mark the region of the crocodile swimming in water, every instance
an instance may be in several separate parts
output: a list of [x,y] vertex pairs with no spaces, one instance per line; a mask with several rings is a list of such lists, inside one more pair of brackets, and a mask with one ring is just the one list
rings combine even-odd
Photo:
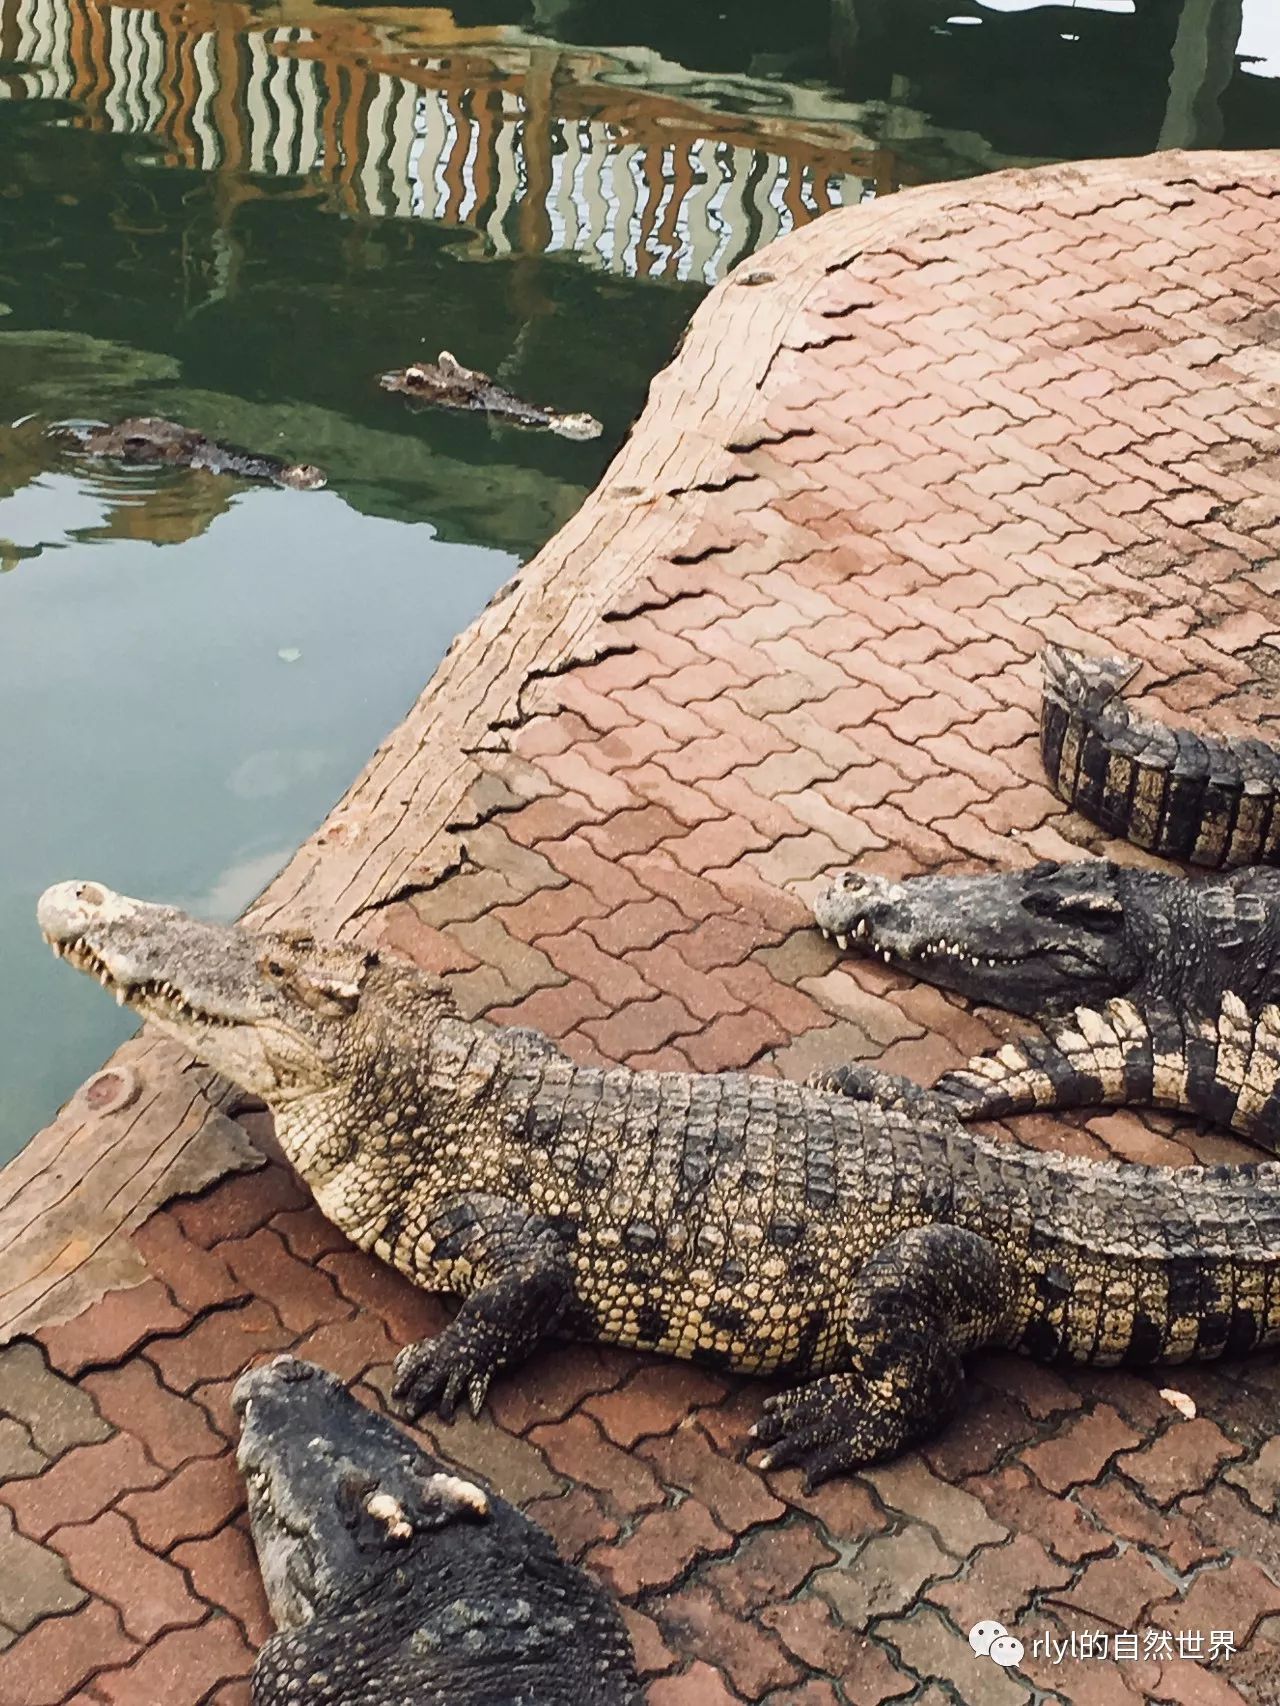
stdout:
[[242,1429],[236,1458],[246,1481],[251,1528],[276,1632],[261,1649],[252,1672],[251,1706],[590,1706],[643,1706],[629,1638],[611,1599],[585,1572],[562,1561],[547,1535],[506,1500],[447,1469],[383,1417],[359,1404],[330,1372],[284,1355],[241,1376],[231,1400]]
[[1155,853],[1214,868],[1280,863],[1280,750],[1261,740],[1199,733],[1134,715],[1118,696],[1140,667],[1137,661],[1116,657],[1091,658],[1059,646],[1048,646],[1043,656],[1044,681],[1041,717],[1041,752],[1050,783],[1063,800],[1106,830]]
[[355,946],[205,923],[87,882],[58,884],[40,898],[37,918],[52,949],[209,1065],[269,1104],[281,1145],[324,1213],[351,1238],[429,1290],[461,1293],[461,1309],[442,1334],[400,1352],[392,1390],[409,1414],[482,1404],[491,1378],[553,1335],[627,1345],[799,1382],[768,1401],[752,1433],[767,1466],[800,1464],[811,1483],[893,1454],[935,1432],[957,1402],[966,1355],[987,1345],[1014,1348],[1041,1359],[1110,1364],[1211,1357],[1280,1343],[1280,1166],[1172,1169],[1089,1162],[1025,1150],[971,1133],[943,1103],[906,1111],[768,1077],[603,1069],[575,1064],[541,1036],[464,1021],[443,986],[410,965]]
[[446,408],[484,413],[518,426],[544,429],[566,438],[584,440],[601,436],[603,424],[587,413],[562,413],[523,401],[485,373],[464,367],[449,351],[441,351],[435,363],[420,363],[380,375],[381,388]]
[[311,464],[288,464],[279,458],[215,440],[195,430],[160,417],[132,417],[110,425],[61,425],[48,429],[49,438],[74,445],[85,455],[116,459],[133,464],[161,464],[184,467],[300,490],[313,490],[326,486],[326,474]]
[[[1199,1114],[1280,1151],[1280,871],[1262,867],[1202,879],[1084,859],[977,876],[917,876],[897,883],[871,873],[845,872],[816,898],[814,916],[825,934],[940,987],[1041,1020],[1046,1035],[1012,1043],[940,1078],[930,1093],[950,1097],[965,1120],[1070,1106],[1147,1104]],[[912,1097],[911,1090],[869,1069],[839,1069],[828,1081],[850,1093]]]

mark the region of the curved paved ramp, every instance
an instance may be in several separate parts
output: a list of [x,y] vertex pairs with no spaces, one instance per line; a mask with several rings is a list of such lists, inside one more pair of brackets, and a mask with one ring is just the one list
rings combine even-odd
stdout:
[[[466,1010],[545,1029],[581,1059],[789,1072],[857,1056],[926,1076],[988,1042],[1003,1021],[831,952],[806,925],[807,886],[854,855],[885,871],[1018,862],[1103,844],[1043,786],[1034,737],[1038,650],[1045,639],[1137,652],[1153,704],[1224,727],[1275,705],[1280,515],[1280,158],[1170,156],[1014,174],[913,193],[828,218],[768,251],[709,298],[599,492],[454,649],[414,712],[260,903],[257,914],[355,929],[446,973]],[[1275,1362],[1165,1376],[1198,1410],[1192,1419],[1129,1373],[1051,1373],[1006,1357],[981,1360],[967,1417],[927,1451],[805,1498],[790,1472],[762,1478],[737,1455],[763,1389],[623,1353],[553,1352],[498,1389],[490,1422],[434,1429],[440,1444],[520,1498],[627,1600],[655,1706],[1031,1700],[1263,1705],[1280,1675],[1280,1460]],[[230,1456],[229,1382],[254,1356],[288,1345],[375,1393],[399,1344],[441,1319],[435,1305],[341,1243],[280,1165],[168,1202],[250,1157],[220,1088],[159,1044],[137,1043],[0,1178],[8,1351],[0,1354],[0,1703],[244,1706],[244,1675],[265,1625]],[[1244,1158],[1241,1146],[1158,1119],[1111,1115],[1070,1124],[1019,1121],[1017,1139],[1132,1159]],[[999,1617],[1029,1646],[1017,1671],[974,1657],[963,1631]],[[1081,1657],[1084,1639],[1134,1633],[1137,1658]],[[1238,1652],[1207,1662],[1213,1632],[1230,1632]]]

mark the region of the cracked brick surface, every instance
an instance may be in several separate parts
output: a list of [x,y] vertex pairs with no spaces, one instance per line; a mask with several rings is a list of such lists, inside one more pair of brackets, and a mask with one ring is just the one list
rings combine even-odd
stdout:
[[[831,951],[809,927],[805,896],[851,857],[891,875],[1070,856],[1083,846],[1139,862],[1067,812],[1043,783],[1036,749],[1037,653],[1046,640],[1137,654],[1148,708],[1237,730],[1273,716],[1280,670],[1280,224],[1280,162],[1259,156],[1167,156],[974,180],[823,218],[714,292],[603,487],[441,670],[458,736],[446,817],[419,800],[422,724],[410,721],[371,770],[268,896],[261,911],[356,927],[447,977],[466,1012],[544,1029],[580,1060],[796,1074],[857,1057],[926,1077],[1008,1033],[1011,1021]],[[964,1416],[920,1453],[805,1496],[792,1472],[761,1476],[740,1453],[766,1387],[613,1350],[571,1346],[498,1383],[486,1418],[429,1427],[434,1446],[518,1499],[623,1598],[653,1706],[874,1706],[878,1701],[1274,1704],[1280,1667],[1280,1375],[1273,1361],[1132,1375],[978,1359]],[[161,1206],[132,1235],[142,1279],[0,1351],[0,1694],[2,1706],[231,1706],[268,1625],[233,1462],[229,1389],[240,1369],[281,1348],[316,1357],[380,1403],[396,1348],[444,1321],[443,1307],[345,1245],[279,1162]],[[1244,1146],[1163,1117],[1114,1114],[1020,1121],[1010,1140],[1142,1161],[1246,1160]],[[1046,1657],[1031,1642],[1119,1628],[1152,1632],[1151,1654],[1118,1662]],[[1005,1672],[973,1654],[964,1635],[978,1617],[997,1617],[1027,1642],[1024,1663]],[[1238,1653],[1212,1663],[1178,1647],[1178,1636],[1230,1629]],[[507,646],[487,689],[468,698],[462,667]],[[351,873],[375,840],[381,861],[362,891]],[[539,621],[572,582],[573,620]],[[1165,1385],[1192,1399],[1190,1418],[1160,1395]]]

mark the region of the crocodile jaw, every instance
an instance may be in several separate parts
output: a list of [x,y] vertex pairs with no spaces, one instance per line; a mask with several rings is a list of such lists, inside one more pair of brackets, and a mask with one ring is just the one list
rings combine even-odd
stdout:
[[1124,993],[1138,972],[1124,932],[1124,908],[1102,862],[1083,861],[1077,866],[1043,864],[1027,871],[971,876],[916,876],[897,883],[870,872],[845,871],[814,901],[814,917],[824,935],[927,981],[979,1001],[1033,1016]]
[[[423,1554],[415,1567],[430,1576],[436,1531],[485,1522],[491,1515],[490,1499],[483,1487],[450,1472],[386,1420],[358,1403],[331,1372],[285,1354],[251,1369],[237,1380],[230,1402],[241,1427],[236,1462],[245,1480],[251,1529],[273,1617],[281,1629],[299,1628],[348,1600],[359,1600],[416,1553]],[[445,1536],[439,1545],[456,1546],[458,1538]]]
[[40,895],[36,919],[54,955],[95,979],[123,1005],[155,1025],[202,1061],[245,1089],[271,1102],[283,1089],[279,1067],[268,1049],[271,1021],[258,991],[258,960],[262,944],[245,930],[193,920],[178,909],[132,899],[94,882],[76,881],[55,884]]

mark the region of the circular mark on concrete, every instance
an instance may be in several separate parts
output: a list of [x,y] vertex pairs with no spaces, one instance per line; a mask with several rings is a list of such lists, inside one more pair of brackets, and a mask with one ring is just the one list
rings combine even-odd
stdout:
[[85,1085],[83,1093],[84,1101],[93,1112],[104,1115],[116,1112],[128,1106],[137,1098],[141,1087],[137,1074],[128,1067],[113,1067],[99,1073]]

